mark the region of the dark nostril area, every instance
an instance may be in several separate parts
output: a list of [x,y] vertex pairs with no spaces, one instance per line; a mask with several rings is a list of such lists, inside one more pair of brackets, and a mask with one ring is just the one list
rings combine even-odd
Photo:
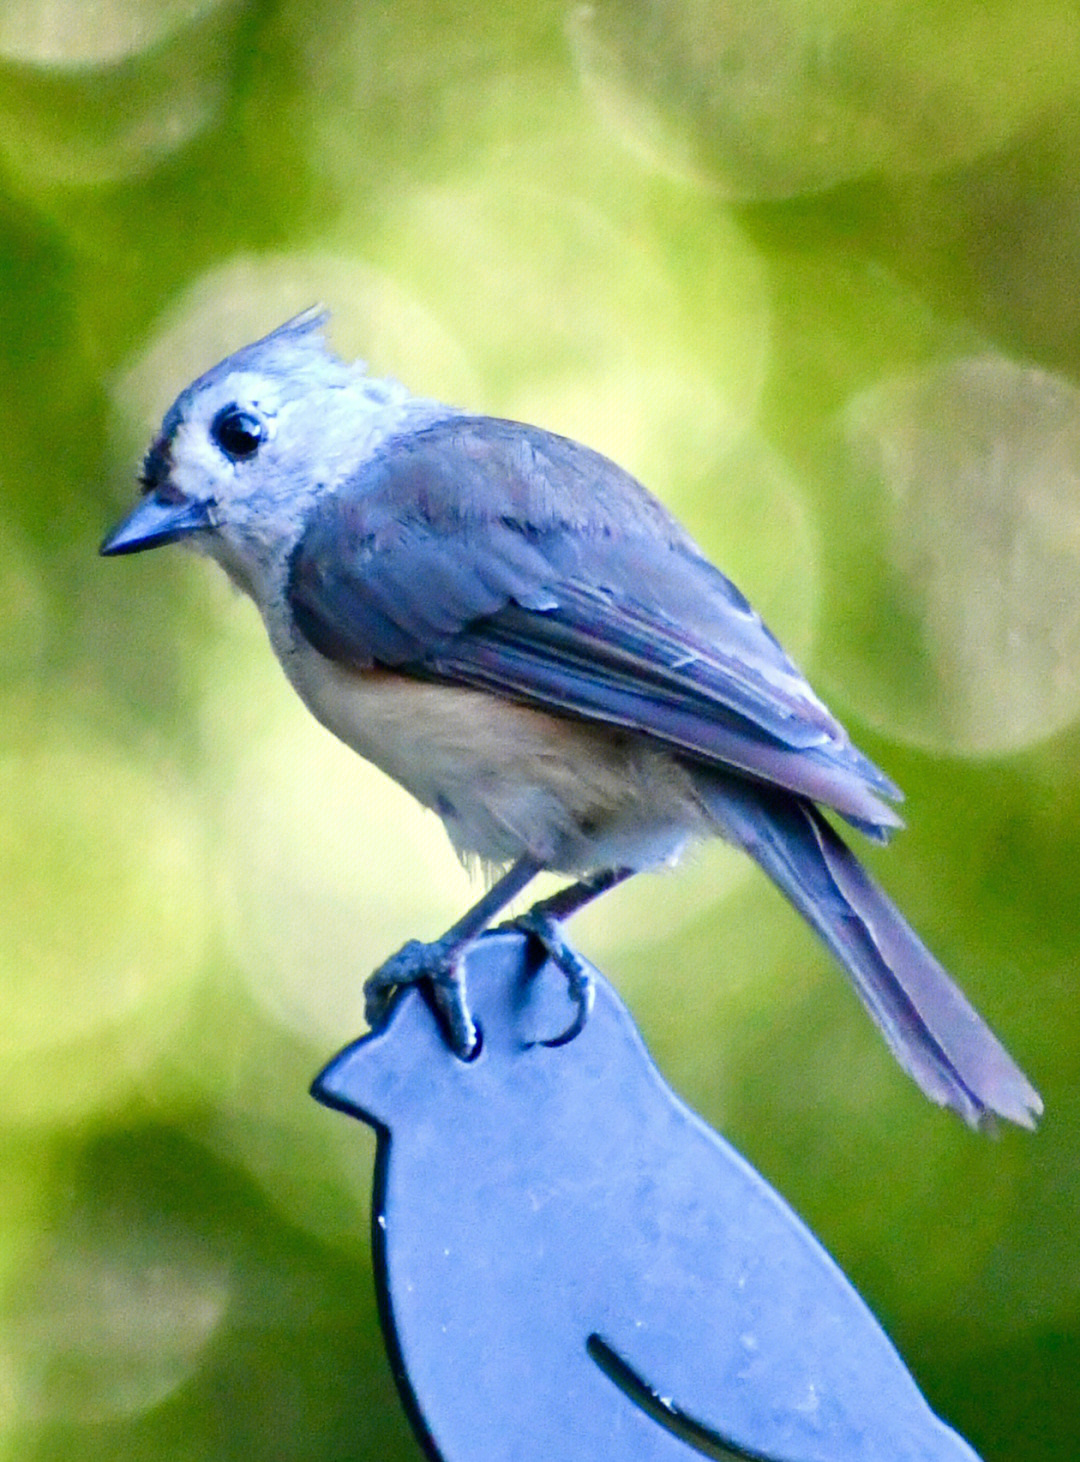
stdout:
[[170,442],[163,438],[159,438],[154,442],[145,456],[140,477],[140,481],[144,492],[159,492],[167,482],[171,466]]

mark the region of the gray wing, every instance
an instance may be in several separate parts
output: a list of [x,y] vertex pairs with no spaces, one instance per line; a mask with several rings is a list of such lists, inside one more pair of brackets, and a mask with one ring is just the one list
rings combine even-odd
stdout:
[[418,677],[482,689],[562,714],[633,730],[676,749],[692,761],[748,775],[830,805],[865,830],[880,834],[900,820],[879,798],[899,798],[898,790],[856,749],[737,589],[707,561],[674,519],[635,480],[604,457],[562,437],[520,424],[482,417],[452,417],[389,440],[351,481],[319,501],[292,556],[287,593],[298,628],[322,655],[363,668],[376,665]]

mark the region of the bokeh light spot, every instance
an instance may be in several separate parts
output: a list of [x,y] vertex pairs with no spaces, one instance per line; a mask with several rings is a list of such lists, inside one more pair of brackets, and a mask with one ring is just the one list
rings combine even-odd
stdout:
[[446,399],[466,398],[477,389],[464,352],[435,316],[393,279],[358,258],[324,252],[260,256],[239,255],[200,277],[169,309],[157,323],[147,344],[119,376],[113,392],[124,437],[123,452],[142,450],[172,400],[188,383],[230,352],[271,331],[292,316],[313,305],[324,304],[331,310],[331,345],[346,359],[355,353],[372,362],[374,374],[398,374],[420,393],[417,378],[441,381]]
[[1026,7],[913,6],[906,0],[886,0],[871,8],[819,0],[756,0],[733,4],[710,0],[601,0],[573,10],[568,29],[583,85],[615,132],[640,154],[673,176],[711,182],[725,194],[744,200],[788,197],[823,190],[879,170],[934,172],[998,147],[1053,105],[1074,96],[1074,76],[1080,57],[1080,20],[1066,0],[1036,0]]
[[955,361],[889,380],[854,399],[844,413],[843,426],[855,472],[861,475],[868,498],[882,502],[885,552],[912,620],[919,627],[923,672],[917,695],[905,679],[891,681],[888,655],[875,668],[863,667],[858,678],[872,677],[874,714],[891,733],[925,747],[971,754],[1007,752],[1035,743],[1062,729],[1080,715],[1080,391],[1064,380],[997,355]]
[[9,730],[0,749],[0,792],[4,805],[20,812],[0,824],[5,879],[0,884],[0,925],[9,932],[0,955],[0,1102],[7,1120],[67,1120],[115,1100],[138,1082],[200,966],[208,931],[199,831],[181,785],[172,784],[163,766],[145,767],[115,744],[98,742],[87,727],[72,728],[69,706],[53,725],[11,696],[3,707]]
[[122,60],[161,42],[166,36],[214,10],[236,7],[236,0],[6,0],[0,11],[0,57],[40,66],[61,67],[97,66]]
[[[48,186],[83,186],[141,177],[210,127],[225,106],[232,75],[240,8],[236,0],[158,6],[127,4],[78,5],[17,0],[0,8],[0,155],[25,189],[35,195]],[[68,24],[57,24],[62,11]],[[114,30],[110,22],[124,17]]]
[[42,1270],[23,1302],[7,1314],[3,1344],[14,1389],[13,1408],[23,1421],[98,1422],[135,1413],[159,1404],[187,1380],[219,1323],[228,1297],[227,1277],[202,1263],[194,1252],[183,1261],[177,1250],[180,1234],[170,1234],[157,1253],[140,1253],[139,1235],[120,1225],[111,1235],[99,1234],[94,1243],[69,1246]]

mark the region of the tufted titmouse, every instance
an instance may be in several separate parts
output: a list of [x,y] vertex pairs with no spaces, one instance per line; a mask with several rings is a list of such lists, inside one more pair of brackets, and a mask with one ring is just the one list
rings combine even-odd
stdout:
[[205,373],[176,399],[144,461],[142,501],[102,544],[103,554],[124,554],[179,540],[212,556],[256,603],[289,680],[320,722],[440,815],[457,850],[508,870],[452,929],[433,945],[408,944],[368,981],[369,1013],[378,1014],[393,987],[423,977],[434,980],[458,1055],[478,1049],[461,973],[463,951],[541,869],[576,875],[579,882],[533,908],[523,921],[567,974],[579,1010],[568,1039],[588,1015],[587,974],[558,929],[569,913],[633,872],[673,860],[693,838],[724,836],[755,858],[838,958],[899,1061],[928,1096],[978,1127],[998,1115],[1032,1127],[1041,1099],[956,986],[849,851],[817,804],[880,841],[897,825],[898,790],[853,744],[745,600],[661,505],[616,464],[572,441],[527,425],[463,413],[336,359],[323,343],[324,315],[308,311]]

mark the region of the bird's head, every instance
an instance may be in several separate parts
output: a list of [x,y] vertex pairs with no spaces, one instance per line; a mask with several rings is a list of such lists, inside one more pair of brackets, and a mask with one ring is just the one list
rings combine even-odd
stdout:
[[405,412],[411,397],[397,382],[371,378],[360,364],[345,364],[330,352],[323,338],[324,312],[308,311],[221,362],[184,390],[167,413],[142,465],[143,498],[102,542],[101,554],[119,556],[182,540],[219,560],[239,584],[258,599],[265,574],[293,545],[312,501],[348,476]]

